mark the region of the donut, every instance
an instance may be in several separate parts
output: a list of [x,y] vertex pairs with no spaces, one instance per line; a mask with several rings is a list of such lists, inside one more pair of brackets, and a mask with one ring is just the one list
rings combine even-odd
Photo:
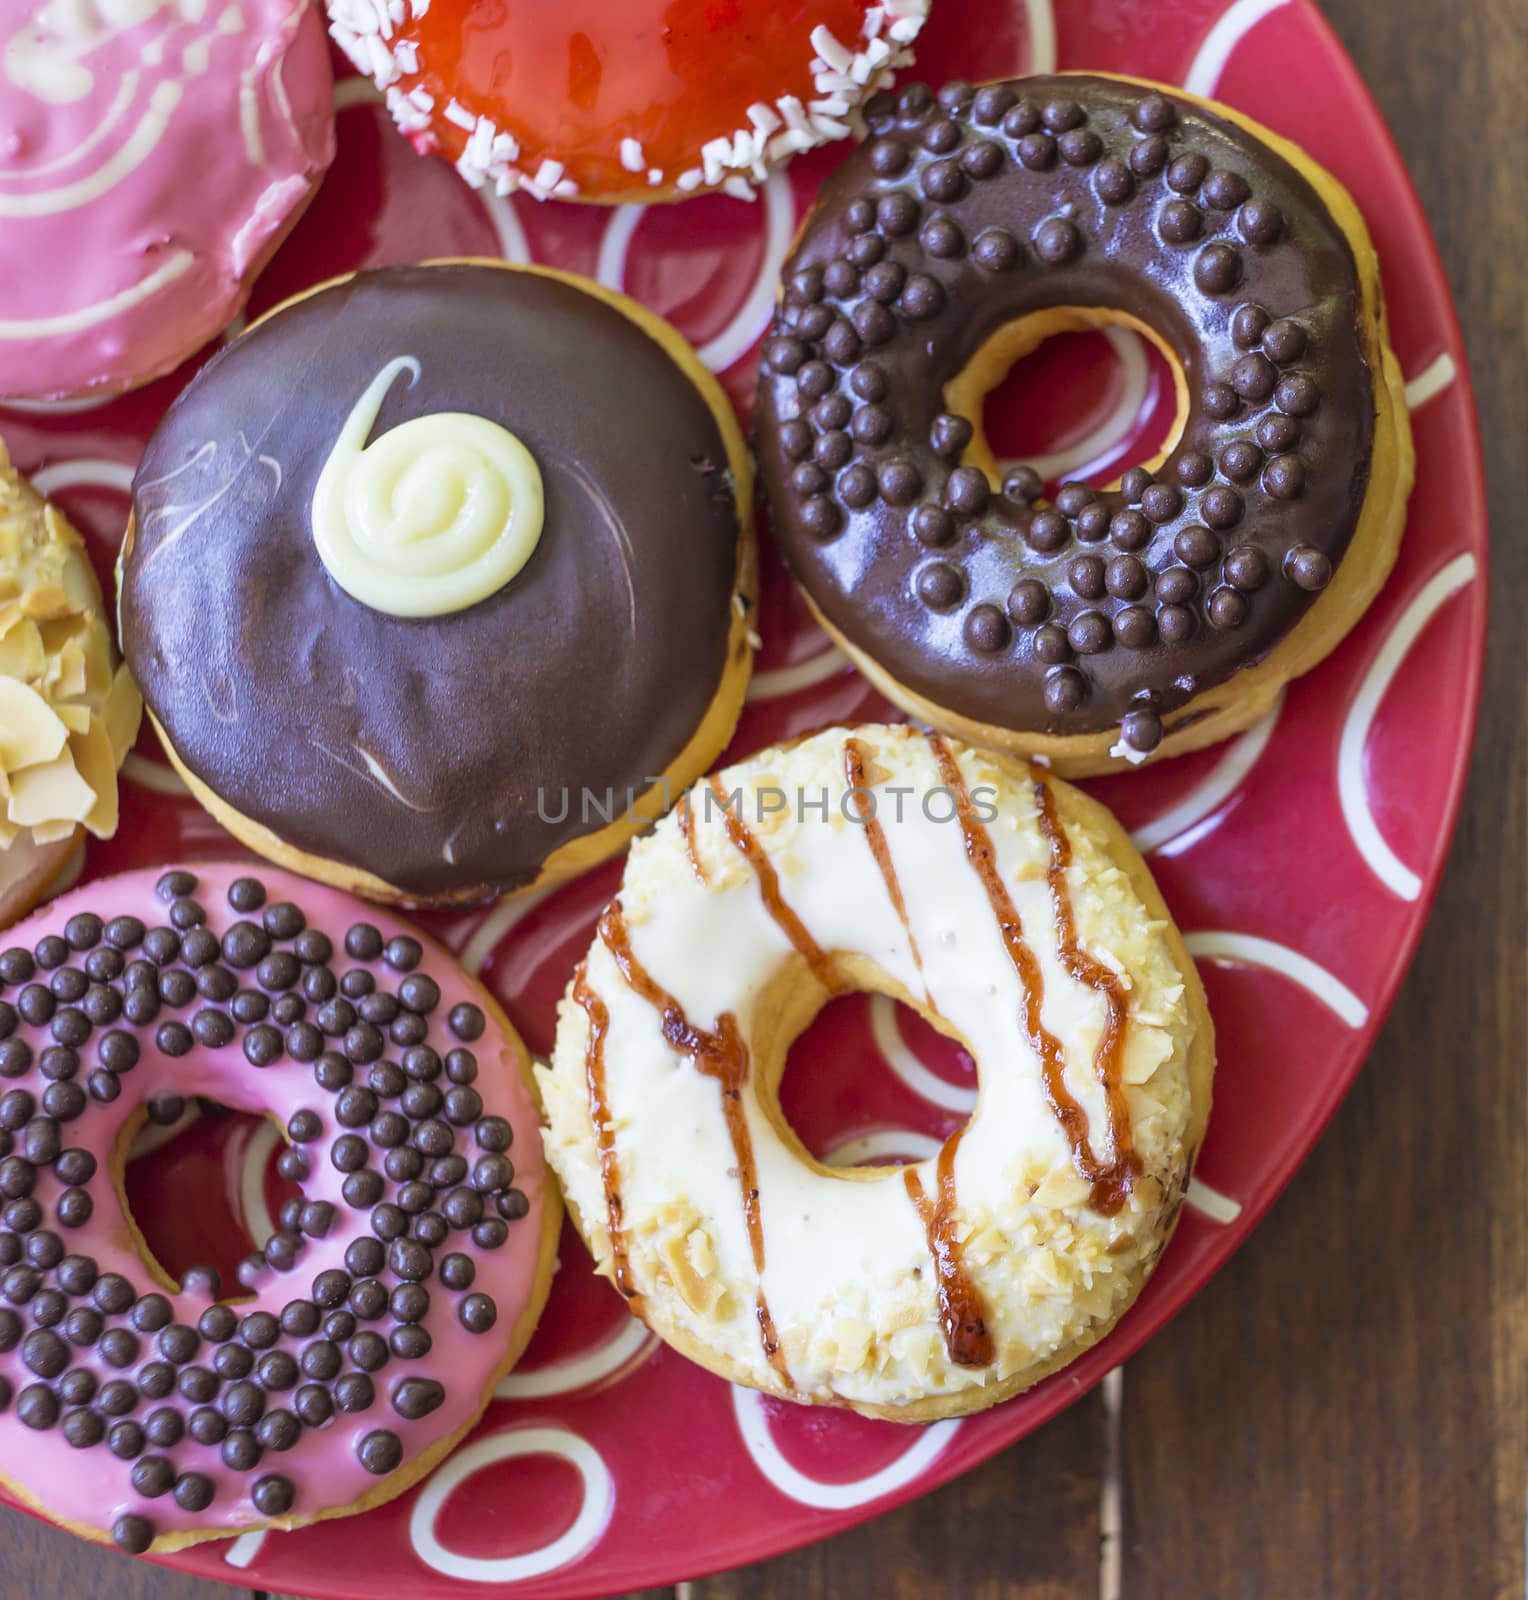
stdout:
[[[1037,769],[900,725],[828,730],[713,775],[631,850],[620,889],[560,1005],[554,1055],[540,1077],[548,1156],[595,1261],[652,1329],[683,1353],[726,1378],[787,1399],[913,1422],[971,1412],[1007,1398],[1063,1365],[1104,1335],[1134,1299],[1173,1229],[1209,1109],[1213,1029],[1194,967],[1141,858],[1104,808]],[[790,1046],[829,997],[855,990],[893,996],[972,1053],[981,1085],[976,1113],[932,1158],[903,1168],[830,1169],[811,1157],[782,1115],[777,1091]]]
[[772,0],[768,5],[711,0],[567,0],[553,7],[535,3],[488,4],[483,0],[408,0],[407,6],[381,7],[368,0],[327,0],[332,34],[359,70],[375,81],[401,129],[419,149],[445,155],[473,187],[598,202],[672,200],[714,189],[748,200],[774,163],[853,131],[859,105],[912,59],[908,46],[922,28],[930,0]]
[[98,584],[79,534],[13,467],[0,440],[0,929],[30,909],[62,870],[85,831],[101,839],[113,836],[118,820],[117,772],[136,736],[143,706],[126,668],[117,663]]
[[210,6],[139,0],[130,5],[75,4],[65,0],[18,0],[0,23],[0,279],[7,287],[0,327],[0,398],[43,399],[111,395],[167,372],[228,326],[244,304],[249,284],[297,220],[333,156],[332,76],[321,22],[304,0],[215,0]]
[[[0,1079],[0,1479],[14,1495],[74,1531],[135,1553],[161,1553],[258,1527],[290,1528],[384,1503],[429,1471],[474,1423],[529,1339],[549,1290],[562,1207],[544,1166],[526,1050],[486,993],[439,947],[349,898],[285,874],[229,862],[104,878],[65,896],[0,940]],[[300,1187],[264,1250],[245,1256],[228,1299],[212,1267],[189,1267],[178,1287],[152,1256],[128,1211],[121,1178],[129,1144],[146,1119],[168,1125],[193,1095],[272,1118],[285,1135],[280,1174]]]
[[625,297],[559,271],[461,261],[372,272],[337,281],[276,309],[206,366],[151,438],[137,474],[119,585],[123,647],[169,754],[201,802],[245,844],[282,865],[381,900],[457,904],[571,875],[615,851],[717,757],[738,717],[751,662],[749,615],[754,593],[750,463],[729,402],[675,330]]
[[[777,542],[827,630],[882,691],[912,716],[969,740],[1048,760],[1057,773],[1089,774],[1183,752],[1225,737],[1267,714],[1286,682],[1321,661],[1363,613],[1394,564],[1414,462],[1399,369],[1388,346],[1376,258],[1361,216],[1343,188],[1303,152],[1231,109],[1134,79],[1070,74],[878,97],[865,111],[872,135],[826,183],[785,267],[783,293],[765,350],[756,415],[758,458]],[[1067,482],[1047,501],[1034,469],[999,470],[981,429],[981,400],[1017,359],[1054,332],[1114,325],[1134,328],[1161,348],[1174,374],[1178,414],[1164,449],[1105,490]]]

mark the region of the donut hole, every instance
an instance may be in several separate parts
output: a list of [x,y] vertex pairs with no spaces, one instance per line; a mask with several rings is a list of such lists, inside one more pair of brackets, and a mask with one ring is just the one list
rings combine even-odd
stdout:
[[974,433],[962,460],[985,471],[997,489],[1005,473],[1020,465],[1034,466],[1051,495],[1059,482],[1114,483],[1129,466],[1156,467],[1178,442],[1186,412],[1186,390],[1181,365],[1160,336],[1134,319],[1102,308],[1057,308],[1016,319],[991,334],[945,392],[946,408],[972,422]]
[[774,1097],[780,1119],[809,1156],[832,1169],[894,1167],[929,1157],[945,1139],[968,1122],[976,1102],[977,1078],[974,1060],[960,1041],[940,1031],[913,1006],[890,994],[860,992],[829,998],[789,1045]]
[[276,1163],[285,1145],[273,1120],[257,1114],[227,1108],[209,1100],[188,1099],[182,1119],[167,1127],[146,1120],[133,1137],[121,1174],[126,1213],[152,1272],[178,1286],[190,1266],[212,1266],[220,1276],[226,1298],[241,1294],[236,1274],[239,1260],[268,1239],[282,1201],[299,1190],[276,1173]]

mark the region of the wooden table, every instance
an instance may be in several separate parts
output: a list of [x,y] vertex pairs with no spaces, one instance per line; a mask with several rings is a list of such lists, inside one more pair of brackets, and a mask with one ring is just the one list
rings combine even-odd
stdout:
[[[1248,1246],[1108,1390],[1094,1393],[1038,1433],[937,1494],[826,1543],[762,1566],[686,1586],[693,1600],[764,1600],[867,1595],[1002,1600],[1066,1600],[1099,1594],[1101,1569],[1127,1600],[1222,1600],[1520,1596],[1524,1593],[1524,1505],[1528,1471],[1528,881],[1524,856],[1528,802],[1528,316],[1528,4],[1508,0],[1326,0],[1327,10],[1386,114],[1422,196],[1459,304],[1485,428],[1493,516],[1493,638],[1474,770],[1450,867],[1411,976],[1358,1084],[1315,1153]],[[10,1511],[0,1511],[0,1600],[253,1600],[249,1594],[119,1558]]]

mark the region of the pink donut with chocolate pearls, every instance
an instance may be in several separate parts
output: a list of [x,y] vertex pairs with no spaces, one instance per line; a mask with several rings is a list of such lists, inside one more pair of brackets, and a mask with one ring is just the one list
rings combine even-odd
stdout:
[[[478,1419],[496,1383],[527,1344],[549,1289],[562,1206],[544,1165],[527,1054],[491,1000],[443,951],[396,919],[280,871],[199,862],[194,868],[122,874],[68,894],[0,938],[0,1481],[70,1529],[134,1553],[161,1552],[263,1526],[287,1527],[376,1504],[406,1489]],[[120,1178],[127,1145],[144,1119],[173,1122],[193,1095],[274,1118],[287,1140],[278,1169],[301,1193],[282,1206],[277,1231],[225,1287],[211,1268],[191,1267],[177,1288],[149,1258],[125,1208]]]

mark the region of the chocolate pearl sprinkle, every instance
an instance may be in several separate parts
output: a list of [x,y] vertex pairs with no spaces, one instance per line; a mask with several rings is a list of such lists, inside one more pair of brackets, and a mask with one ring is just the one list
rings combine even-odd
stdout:
[[55,969],[67,961],[70,951],[68,943],[58,935],[48,935],[40,940],[34,950],[36,965],[46,971]]
[[1285,573],[1299,588],[1312,592],[1319,591],[1330,581],[1332,566],[1329,558],[1322,552],[1311,546],[1303,545],[1290,550],[1283,565]]
[[204,1511],[212,1503],[215,1491],[212,1480],[204,1474],[197,1472],[185,1472],[177,1478],[173,1491],[173,1497],[181,1509],[194,1513]]
[[1184,245],[1192,242],[1198,238],[1202,229],[1202,215],[1196,206],[1185,200],[1176,199],[1165,202],[1158,214],[1158,231],[1165,242],[1175,245]]
[[149,1549],[154,1537],[153,1524],[143,1516],[135,1514],[124,1514],[116,1519],[112,1526],[112,1539],[118,1548],[129,1555],[141,1555]]
[[1014,104],[1016,97],[1013,90],[1003,85],[987,85],[976,91],[972,106],[972,120],[983,126],[991,126],[999,122]]
[[1197,629],[1193,612],[1184,605],[1174,603],[1161,606],[1157,612],[1156,617],[1159,633],[1164,640],[1170,643],[1183,642],[1193,637]]
[[305,1384],[297,1390],[293,1400],[293,1409],[301,1422],[310,1427],[317,1428],[329,1421],[334,1412],[334,1400],[329,1391],[320,1384]]
[[[235,1427],[225,1435],[220,1450],[220,1456],[225,1465],[236,1472],[247,1472],[253,1469],[261,1459],[262,1451],[253,1434],[247,1427]],[[257,1510],[260,1503],[256,1500]]]
[[468,1332],[479,1334],[489,1331],[497,1321],[497,1308],[492,1298],[484,1294],[475,1292],[465,1296],[458,1309],[458,1319]]
[[266,892],[264,887],[257,878],[247,876],[236,879],[228,888],[227,899],[229,906],[237,912],[246,914],[258,910],[266,903]]
[[356,1448],[357,1457],[366,1471],[378,1476],[384,1476],[396,1470],[402,1460],[402,1444],[397,1435],[388,1429],[375,1429],[363,1436]]
[[[365,960],[382,961],[399,974],[395,991],[361,968],[348,972],[335,1050],[320,1052],[323,1034],[304,1014],[331,1005],[341,984],[327,965],[304,966],[294,942],[311,936],[297,907],[264,904],[264,888],[228,897],[244,920],[216,938],[188,881],[167,885],[176,931],[116,920],[99,931],[75,927],[76,940],[96,939],[78,968],[62,950],[37,984],[33,957],[8,959],[7,970],[26,981],[0,1005],[0,1043],[19,1076],[36,1066],[43,1084],[0,1094],[0,1190],[0,1263],[6,1295],[23,1310],[0,1315],[0,1349],[12,1349],[40,1381],[16,1397],[7,1383],[0,1399],[33,1428],[55,1428],[76,1449],[102,1443],[135,1472],[134,1488],[146,1498],[166,1497],[194,1517],[224,1493],[214,1477],[175,1457],[184,1448],[218,1449],[222,1464],[241,1474],[298,1443],[302,1430],[376,1403],[369,1372],[430,1354],[430,1285],[450,1279],[464,1295],[475,1277],[471,1258],[456,1251],[436,1262],[451,1230],[439,1207],[448,1192],[471,1197],[473,1248],[501,1248],[516,1210],[508,1122],[485,1116],[471,1049],[452,1049],[444,1059],[424,1041],[442,1023],[466,1046],[488,1031],[483,1009],[466,1001],[446,1008],[417,939],[359,940]],[[253,1064],[279,1059],[298,1025],[314,1032],[313,1065],[323,1099],[290,1114],[278,1170],[299,1183],[326,1154],[349,1188],[365,1186],[376,1234],[350,1242],[345,1271],[317,1274],[310,1299],[289,1300],[280,1319],[208,1303],[192,1325],[177,1323],[169,1298],[67,1253],[48,1211],[65,1227],[87,1220],[98,1159],[69,1137],[67,1124],[84,1109],[87,1074],[93,1092],[136,1067],[144,1025],[163,1055],[238,1044]],[[245,1285],[295,1265],[305,1239],[329,1233],[337,1217],[334,1204],[292,1198],[281,1205],[279,1231],[240,1267]],[[446,1387],[432,1378],[398,1379],[388,1389],[397,1415],[411,1421],[440,1409]],[[380,1475],[401,1464],[402,1444],[393,1431],[379,1427],[362,1445]],[[20,988],[36,989],[28,1004],[55,1036],[39,1054],[21,1038]],[[454,1150],[456,1129],[474,1129],[488,1201],[468,1184],[473,1168]],[[163,1092],[144,1107],[158,1124],[171,1125],[186,1109],[184,1096]],[[40,1164],[51,1163],[62,1187],[46,1208],[32,1192]],[[186,1276],[186,1291],[210,1300],[220,1292],[216,1277],[199,1268]],[[386,1174],[399,1190],[390,1205],[373,1151],[397,1158]],[[835,415],[853,416],[847,393],[826,397]],[[327,939],[305,951],[322,962],[334,953]],[[412,1023],[389,1044],[386,1030],[405,1017]],[[198,962],[180,965],[194,941]],[[153,1002],[126,1006],[130,992]]]
[[388,1348],[392,1355],[401,1360],[420,1360],[428,1355],[433,1344],[430,1334],[425,1328],[415,1325],[404,1324],[393,1328],[387,1339]]
[[1026,135],[1019,140],[1017,148],[1018,157],[1023,166],[1033,172],[1045,171],[1056,163],[1056,141],[1047,133],[1035,132]]
[[263,1516],[274,1517],[283,1515],[290,1511],[295,1503],[295,1489],[290,1479],[278,1474],[267,1474],[256,1480],[251,1489],[251,1498],[255,1507]]
[[497,1218],[487,1218],[472,1229],[470,1236],[474,1244],[481,1250],[495,1250],[502,1247],[508,1237],[508,1230],[504,1220]]
[[1152,177],[1161,172],[1168,159],[1168,145],[1166,139],[1158,135],[1151,135],[1137,143],[1131,150],[1128,159],[1131,171],[1139,177]]
[[169,910],[169,919],[173,927],[180,932],[203,925],[206,920],[206,911],[197,901],[189,897],[183,897],[172,901]]
[[1021,251],[1017,240],[1011,232],[1002,228],[990,228],[982,233],[975,241],[972,248],[972,259],[982,269],[991,273],[1007,272],[1019,262]]
[[394,1385],[390,1397],[393,1408],[399,1415],[407,1420],[418,1420],[428,1415],[444,1403],[445,1391],[441,1384],[433,1380],[409,1377]]
[[255,1358],[250,1350],[243,1344],[222,1344],[213,1355],[212,1362],[215,1372],[222,1378],[233,1380],[247,1377],[253,1368]]
[[325,1338],[338,1341],[347,1339],[354,1333],[356,1326],[356,1319],[348,1309],[334,1309],[326,1314],[320,1327]]
[[470,1288],[475,1278],[475,1265],[471,1257],[460,1252],[452,1252],[444,1257],[439,1264],[438,1275],[443,1286],[449,1290],[460,1291]]

